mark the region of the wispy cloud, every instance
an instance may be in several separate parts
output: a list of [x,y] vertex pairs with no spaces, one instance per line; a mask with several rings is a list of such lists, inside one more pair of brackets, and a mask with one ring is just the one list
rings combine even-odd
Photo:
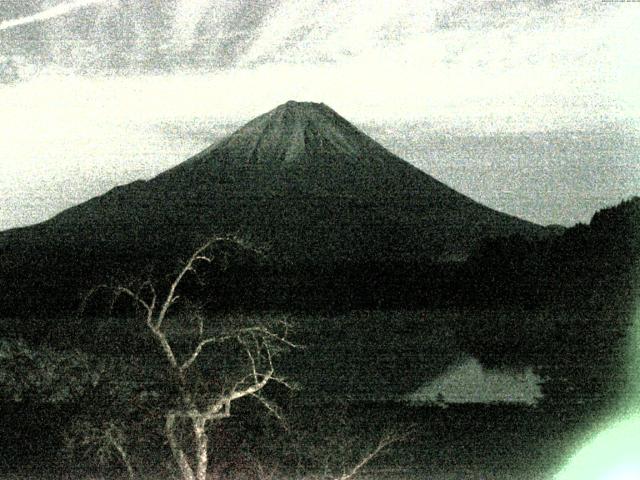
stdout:
[[193,45],[195,33],[197,26],[205,12],[210,6],[210,0],[182,0],[178,3],[175,15],[174,32],[175,37],[174,40],[181,46],[185,48],[189,48]]
[[36,22],[40,22],[71,13],[75,10],[95,4],[106,3],[113,3],[113,0],[74,0],[76,1],[62,3],[55,6],[32,15],[11,19],[0,22],[0,31],[19,26]]

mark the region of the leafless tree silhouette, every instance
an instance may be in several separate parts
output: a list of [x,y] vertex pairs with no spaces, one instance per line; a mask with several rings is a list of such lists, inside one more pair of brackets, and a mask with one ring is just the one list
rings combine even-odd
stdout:
[[[121,296],[128,297],[142,312],[147,329],[160,349],[165,360],[164,365],[168,377],[175,381],[179,397],[176,402],[169,402],[164,413],[164,433],[183,480],[206,480],[208,464],[208,438],[207,428],[210,423],[230,417],[233,403],[246,397],[254,398],[276,417],[281,418],[280,409],[260,393],[270,383],[276,382],[290,388],[290,384],[276,372],[274,357],[282,348],[298,347],[289,340],[289,324],[281,319],[267,323],[256,322],[211,333],[205,324],[206,318],[196,308],[188,312],[189,320],[197,325],[197,340],[187,351],[176,346],[177,340],[167,325],[172,309],[181,297],[178,292],[187,275],[197,275],[197,268],[213,262],[216,256],[216,247],[229,243],[247,250],[254,248],[234,237],[215,237],[197,248],[179,270],[164,293],[160,294],[153,281],[148,280],[140,283],[137,288],[121,285],[99,285],[91,291],[87,298],[103,288],[110,291],[114,300]],[[243,350],[245,358],[243,367],[233,380],[225,379],[225,386],[220,391],[203,393],[195,388],[191,377],[196,365],[208,350],[214,350],[224,344],[234,342]],[[190,426],[193,449],[185,448],[177,431],[184,423]]]

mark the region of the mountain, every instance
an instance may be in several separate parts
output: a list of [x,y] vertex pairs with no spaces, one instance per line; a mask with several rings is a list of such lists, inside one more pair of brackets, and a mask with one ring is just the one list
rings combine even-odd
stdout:
[[437,261],[466,258],[482,238],[519,234],[529,238],[545,234],[545,228],[486,207],[450,188],[385,149],[324,104],[290,101],[256,118],[215,145],[148,181],[138,181],[119,187],[33,226],[0,233],[0,260],[5,271],[13,269],[12,280],[20,271],[40,269],[42,278],[54,267],[57,276],[82,275],[124,266],[152,257],[175,259],[190,251],[197,243],[214,234],[234,233],[266,246],[273,261],[293,265],[337,265],[347,262]]

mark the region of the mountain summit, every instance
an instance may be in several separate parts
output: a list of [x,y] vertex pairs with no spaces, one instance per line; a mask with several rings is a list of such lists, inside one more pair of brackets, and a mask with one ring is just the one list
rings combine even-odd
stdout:
[[289,101],[269,112],[256,118],[218,144],[216,149],[235,159],[255,164],[276,164],[283,168],[297,164],[303,164],[321,160],[339,159],[351,163],[377,160],[380,154],[389,154],[381,146],[361,132],[332,109],[321,103]]
[[536,236],[544,232],[544,228],[483,206],[450,188],[391,153],[323,103],[287,102],[251,121],[230,135],[195,156],[147,181],[138,181],[120,187],[63,212],[42,224],[0,233],[0,253],[13,265],[11,258],[31,259],[32,267],[45,270],[51,267],[51,258],[59,259],[59,270],[69,263],[77,267],[84,264],[89,272],[77,271],[75,275],[81,276],[99,269],[120,268],[140,259],[155,257],[174,259],[183,255],[204,238],[217,234],[235,233],[267,247],[274,261],[291,265],[332,265],[385,262],[422,262],[464,258],[483,238],[516,234]]
[[[388,151],[326,105],[319,103],[289,101],[251,121],[221,141],[166,174],[174,183],[180,175],[195,174],[204,178],[218,177],[217,191],[224,184],[233,186],[235,196],[241,192],[252,196],[296,193],[301,195],[362,197],[404,196],[422,188],[414,182],[425,175]],[[434,181],[429,190],[442,190],[444,186]]]
[[319,150],[326,156],[340,154],[355,157],[369,139],[365,137],[356,130],[344,119],[324,104],[290,101],[273,110],[256,118],[222,141],[217,147],[236,159],[259,164],[270,164],[277,163],[284,167],[314,157]]

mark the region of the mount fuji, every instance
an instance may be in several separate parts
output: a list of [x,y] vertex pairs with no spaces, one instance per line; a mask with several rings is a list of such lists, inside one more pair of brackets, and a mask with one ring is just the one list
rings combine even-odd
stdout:
[[94,272],[125,267],[139,260],[153,257],[176,260],[192,250],[203,239],[216,234],[235,234],[267,247],[272,260],[290,265],[338,265],[348,262],[443,261],[464,259],[485,238],[518,234],[531,238],[546,234],[546,228],[491,209],[454,190],[388,151],[326,105],[317,103],[290,101],[260,116],[202,152],[151,179],[117,187],[100,196],[68,209],[41,224],[0,233],[0,259],[12,280],[28,270],[51,283],[62,277],[90,278]]

